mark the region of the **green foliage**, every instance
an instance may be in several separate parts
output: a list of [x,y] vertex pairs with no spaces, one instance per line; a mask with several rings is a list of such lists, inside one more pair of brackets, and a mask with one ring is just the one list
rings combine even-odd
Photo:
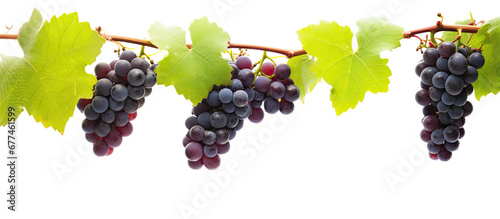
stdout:
[[353,35],[349,27],[340,25],[334,22],[321,21],[319,25],[311,25],[298,31],[299,38],[305,50],[311,55],[316,57],[318,61],[311,65],[311,70],[319,77],[323,78],[326,82],[332,86],[330,98],[337,115],[339,115],[351,108],[355,108],[358,102],[362,101],[367,91],[375,93],[388,91],[389,77],[391,72],[387,65],[388,60],[380,58],[380,52],[394,49],[400,46],[403,28],[390,23],[386,19],[372,18],[368,18],[357,21],[359,29],[356,35],[358,46],[358,50],[354,52],[352,46],[352,41]]
[[229,85],[231,82],[231,74],[232,68],[228,65],[228,61],[220,57],[221,53],[228,48],[229,35],[214,23],[210,23],[206,17],[194,20],[189,29],[192,41],[192,49],[186,48],[186,35],[185,31],[178,27],[166,27],[156,21],[148,31],[152,42],[161,49],[168,50],[168,55],[160,62],[156,72],[158,75],[158,84],[163,84],[167,86],[173,85],[179,95],[181,94],[195,105],[208,95],[214,84],[225,84]]
[[301,101],[304,102],[305,95],[313,90],[317,83],[321,81],[321,77],[318,77],[315,73],[311,71],[310,67],[315,61],[315,57],[310,57],[306,54],[298,56],[290,58],[287,63],[290,67],[292,73],[290,77],[294,82],[295,84],[301,91],[300,96]]
[[54,17],[48,22],[44,22],[42,28],[42,18],[40,12],[35,9],[30,20],[22,26],[18,41],[24,52],[24,58],[14,57],[1,54],[0,71],[0,125],[7,125],[6,118],[8,107],[14,107],[17,112],[16,117],[25,108],[29,114],[33,116],[37,122],[41,122],[46,128],[51,127],[63,134],[66,123],[73,113],[79,98],[92,98],[92,86],[97,81],[95,77],[85,72],[85,66],[92,64],[100,53],[100,49],[105,41],[97,32],[91,29],[89,23],[80,23],[76,13],[64,14],[58,18]]

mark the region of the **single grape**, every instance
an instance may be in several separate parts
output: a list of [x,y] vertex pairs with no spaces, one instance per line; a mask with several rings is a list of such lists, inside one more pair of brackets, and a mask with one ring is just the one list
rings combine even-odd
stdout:
[[203,151],[204,149],[204,154],[205,156],[210,158],[215,157],[218,153],[218,149],[216,145],[206,145],[205,147],[204,145]]
[[436,63],[436,68],[441,71],[448,72],[449,72],[448,63],[448,59],[446,58],[441,57],[439,58],[438,59]]
[[106,142],[109,147],[114,148],[120,146],[122,142],[122,135],[116,130],[112,130],[106,138]]
[[235,106],[233,103],[229,103],[225,104],[222,104],[222,108],[224,112],[228,113],[232,113],[234,112],[236,107]]
[[235,109],[235,113],[240,119],[244,119],[248,118],[251,114],[252,113],[251,108],[248,104],[242,107],[238,107]]
[[110,95],[110,91],[113,86],[113,84],[109,79],[105,78],[102,78],[98,80],[98,81],[95,85],[95,90],[97,95],[105,96],[106,97]]
[[231,90],[234,92],[238,90],[242,90],[243,88],[243,83],[238,79],[232,79]]
[[117,101],[123,101],[127,98],[128,94],[128,92],[127,87],[121,84],[116,84],[111,88],[111,92],[110,93],[112,98]]
[[438,51],[441,56],[445,58],[448,58],[456,52],[456,47],[454,43],[449,41],[448,41],[441,43],[438,47]]
[[476,68],[477,69],[479,69],[483,67],[485,62],[484,56],[479,52],[475,52],[471,54],[468,61],[468,64]]
[[464,115],[464,112],[462,107],[457,106],[453,105],[454,106],[450,106],[450,108],[448,112],[449,115],[451,119],[458,119]]
[[203,167],[203,163],[202,159],[197,160],[199,161],[192,161],[188,160],[188,165],[191,169],[196,170],[201,169]]
[[439,155],[435,154],[429,152],[429,157],[433,160],[438,160],[438,156]]
[[144,97],[138,100],[138,107],[141,108],[145,103],[145,97]]
[[459,95],[455,96],[455,100],[454,105],[457,106],[464,106],[467,101],[467,91],[464,89]]
[[428,105],[423,108],[423,115],[425,116],[429,115],[433,115],[435,116],[437,114],[438,110],[436,106],[430,105]]
[[439,160],[444,161],[448,161],[452,156],[452,152],[449,151],[445,149],[442,149],[437,155],[439,159]]
[[197,119],[197,123],[205,129],[211,129],[212,127],[210,123],[210,112],[204,112],[200,114]]
[[221,112],[215,112],[210,115],[210,122],[211,126],[217,129],[222,128],[224,128],[227,124],[227,118],[225,114]]
[[458,128],[460,128],[464,126],[465,122],[465,118],[463,117],[462,117],[458,119],[451,119],[450,124]]
[[84,109],[84,114],[86,118],[86,119],[91,120],[97,120],[95,119],[99,118],[100,114],[95,112],[92,107],[92,104],[88,104]]
[[107,74],[111,71],[111,68],[109,64],[102,62],[96,65],[94,69],[95,74],[98,79],[105,78]]
[[207,112],[209,109],[207,105],[203,102],[198,103],[194,108],[193,106],[193,115],[198,116],[202,113],[205,112]]
[[207,102],[210,106],[215,107],[217,107],[222,104],[221,103],[219,99],[219,92],[215,90],[212,90],[209,94],[207,98]]
[[459,130],[460,134],[460,139],[464,137],[465,133],[465,132],[464,128],[460,128]]
[[202,142],[206,145],[213,145],[216,141],[216,135],[213,131],[205,130],[202,135]]
[[109,72],[106,77],[108,79],[115,84],[121,84],[125,82],[124,78],[117,75],[115,71],[113,70]]
[[254,100],[255,94],[255,90],[253,88],[249,87],[248,87],[243,90],[247,93],[248,97],[248,102],[250,102]]
[[291,73],[291,69],[290,68],[287,64],[280,64],[276,66],[274,72],[275,75],[278,80],[284,80],[289,78]]
[[452,143],[456,142],[459,139],[460,135],[459,131],[457,127],[453,126],[450,125],[443,129],[443,135],[446,142]]
[[137,57],[138,58],[134,58],[131,62],[131,68],[134,69],[138,69],[142,70],[142,72],[146,73],[149,68],[149,64],[145,59]]
[[466,57],[464,56],[460,53],[455,53],[449,58],[448,63],[448,67],[450,72],[455,75],[461,75],[465,73],[468,65]]
[[468,101],[464,104],[463,109],[463,116],[466,117],[468,116],[472,113],[473,109],[473,105],[471,104],[472,103]]
[[466,90],[467,94],[467,95],[471,95],[474,89],[472,84],[468,84],[464,89]]
[[215,155],[215,156],[211,158],[206,156],[203,156],[203,164],[207,169],[212,170],[213,170],[220,166],[220,159],[219,155]]
[[285,92],[284,99],[289,102],[293,102],[300,98],[300,92],[299,88],[295,85],[293,84],[289,84],[291,85],[286,85],[286,86]]
[[456,97],[451,95],[447,92],[443,92],[442,96],[441,97],[443,103],[447,105],[451,105],[450,106],[454,104],[456,99]]
[[234,129],[227,129],[230,134],[230,136],[229,140],[233,140],[235,138],[236,134],[236,130]]
[[443,131],[441,129],[438,129],[434,130],[431,134],[431,139],[433,143],[434,141],[434,143],[439,145],[444,144],[445,140],[443,135]]
[[125,100],[125,104],[123,110],[129,114],[134,113],[138,110],[138,105],[139,105],[137,100],[134,100],[130,98],[128,98]]
[[241,128],[242,128],[244,124],[244,120],[239,120],[238,124],[234,127],[234,130],[237,131],[241,130]]
[[251,101],[250,106],[253,108],[258,108],[262,106],[262,101],[261,101],[253,100],[255,101]]
[[255,90],[255,95],[254,100],[261,101],[263,101],[266,95],[266,92],[261,92],[257,90],[256,92]]
[[437,104],[437,108],[440,112],[447,113],[449,110],[451,106],[450,105],[446,105],[443,101],[439,101]]
[[93,151],[95,155],[99,157],[106,156],[108,153],[110,149],[108,145],[107,144],[104,139],[101,139],[94,143],[93,147]]
[[157,81],[157,77],[155,73],[151,70],[148,69],[145,75],[145,79],[143,84],[145,88],[151,88],[155,85]]
[[115,113],[115,117],[114,124],[116,127],[121,127],[125,125],[129,122],[129,117],[127,113],[123,111],[119,111]]
[[102,96],[95,96],[93,100],[91,105],[93,109],[96,113],[102,113],[107,110],[109,106],[109,102],[107,98]]
[[279,101],[271,97],[267,98],[266,99],[264,102],[264,108],[267,113],[272,114],[273,114],[279,111],[280,107]]
[[189,129],[195,125],[198,125],[197,118],[198,117],[192,116],[188,117],[185,121],[185,125],[187,129]]
[[96,122],[95,129],[95,133],[100,137],[104,137],[108,135],[110,133],[111,129],[110,125],[100,120]]
[[148,97],[152,92],[152,88],[145,88],[145,97]]
[[224,88],[220,90],[219,93],[218,92],[220,102],[222,102],[224,104],[230,103],[232,101],[233,97],[233,92],[228,88]]
[[471,50],[467,47],[459,47],[459,51],[458,49],[459,53],[461,53],[464,57],[468,57],[469,55],[469,51]]
[[203,156],[203,147],[200,143],[196,142],[189,142],[185,148],[185,154],[189,161],[196,161],[201,159]]
[[119,60],[115,65],[115,71],[118,76],[122,77],[126,77],[130,70],[131,70],[131,66],[130,62],[129,62],[125,60]]
[[449,76],[449,74],[445,72],[441,71],[439,71],[433,76],[432,81],[432,85],[436,87],[436,88],[443,89],[445,88],[445,84],[446,80]]
[[429,96],[431,100],[436,102],[440,101],[444,91],[444,89],[440,89],[433,86],[432,85],[429,89]]
[[229,139],[229,131],[226,130],[228,129],[220,129],[215,131],[216,139],[216,144],[218,144],[220,145],[228,143]]
[[139,86],[143,84],[145,80],[145,74],[142,70],[138,69],[133,69],[129,71],[127,75],[127,81],[131,84],[129,85],[135,86]]
[[421,76],[421,81],[426,85],[432,85],[432,79],[434,75],[438,72],[438,69],[434,67],[426,67],[422,72],[420,78]]
[[247,56],[241,56],[236,60],[235,64],[240,70],[247,69],[251,69],[252,67],[252,63],[251,59]]
[[262,73],[264,73],[266,75],[270,76],[274,74],[275,66],[274,68],[274,63],[270,62],[264,62],[262,65],[262,69],[261,67]]
[[203,133],[205,130],[202,126],[198,125],[194,125],[189,131],[189,137],[195,141],[202,141],[202,137]]
[[109,124],[114,122],[115,118],[115,112],[111,109],[106,110],[104,113],[101,114],[101,120],[104,122]]
[[115,129],[123,136],[121,137],[126,137],[133,133],[133,127],[131,123],[129,122],[127,123],[123,126],[119,127],[115,127]]
[[475,82],[478,78],[478,72],[476,68],[472,66],[468,66],[467,69],[467,70],[462,76],[465,82],[470,84]]
[[443,145],[439,145],[434,143],[431,141],[429,141],[427,145],[428,150],[430,153],[434,153],[435,154],[439,152],[443,147]]
[[242,82],[243,86],[247,87],[252,85],[254,81],[255,77],[254,73],[249,69],[244,69],[240,71],[238,75],[238,79]]
[[425,130],[429,131],[433,131],[438,128],[438,120],[436,116],[426,116],[422,121],[423,125]]
[[294,81],[290,78],[284,80],[280,80],[281,83],[286,86],[290,84],[294,84]]
[[233,95],[233,104],[237,107],[242,107],[248,104],[248,95],[245,91],[241,90],[237,90]]
[[97,121],[87,120],[89,119],[84,119],[82,123],[82,129],[85,133],[89,134],[90,133],[94,133],[96,122]]
[[451,121],[451,118],[450,118],[448,113],[442,112],[440,112],[438,116],[438,119],[440,123],[440,125],[450,125]]
[[135,120],[137,116],[137,112],[133,112],[135,113],[129,113],[127,114],[129,118],[129,121],[131,121]]
[[280,82],[272,82],[269,87],[269,88],[268,92],[270,96],[277,100],[283,98],[285,94],[286,89],[284,85]]
[[223,144],[216,144],[216,146],[218,150],[218,154],[223,154],[227,153],[230,149],[230,142],[228,141],[227,143]]
[[422,129],[420,133],[420,136],[422,141],[427,142],[431,141],[431,133],[433,132],[430,132],[424,129]]
[[450,75],[446,80],[445,84],[445,88],[448,93],[452,95],[457,95],[462,91],[465,84],[464,80],[461,77],[453,75]]
[[440,55],[439,54],[438,50],[434,48],[430,48],[426,50],[425,50],[423,54],[423,59],[425,63],[426,64],[431,66],[435,66],[436,62]]
[[183,146],[186,147],[188,143],[193,142],[193,140],[188,137],[190,136],[184,136],[183,141]]
[[226,113],[227,121],[226,127],[229,128],[235,128],[239,123],[240,122],[239,118],[236,114],[232,113],[228,113],[227,115]]
[[292,102],[290,102],[284,99],[283,99],[281,100],[280,101],[280,112],[285,115],[287,115],[293,112],[294,108],[294,103]]
[[137,57],[135,53],[133,51],[127,50],[125,51],[123,51],[120,55],[119,59],[122,60],[127,60],[129,62],[133,62],[131,61]]
[[128,85],[127,88],[127,92],[129,97],[134,100],[138,100],[144,97],[145,95],[145,90],[144,86],[136,86]]
[[430,98],[429,94],[429,90],[425,90],[423,89],[419,91],[415,94],[415,99],[417,103],[423,106],[425,106],[429,105],[432,101]]

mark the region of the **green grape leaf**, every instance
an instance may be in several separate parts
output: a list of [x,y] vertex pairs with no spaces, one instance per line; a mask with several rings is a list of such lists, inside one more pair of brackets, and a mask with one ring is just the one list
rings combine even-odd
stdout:
[[322,77],[326,82],[332,86],[330,98],[337,115],[339,115],[351,108],[355,108],[358,103],[363,100],[366,92],[369,91],[373,93],[384,92],[388,91],[389,77],[392,73],[387,65],[388,60],[380,58],[380,52],[394,49],[400,46],[400,41],[403,37],[403,28],[399,26],[389,23],[386,19],[378,18],[366,18],[358,21],[357,23],[359,30],[356,35],[358,50],[354,52],[352,46],[352,41],[353,35],[349,27],[345,26],[341,26],[335,22],[321,21],[319,25],[311,25],[298,31],[299,38],[305,50],[311,55],[316,57],[317,61],[311,66],[311,70],[316,73],[317,77]]
[[158,80],[158,84],[163,84],[167,86],[173,85],[179,95],[181,94],[195,105],[208,95],[214,84],[218,85],[223,84],[229,85],[231,82],[231,74],[232,68],[228,65],[228,61],[221,57],[221,53],[228,48],[229,34],[224,31],[214,23],[210,23],[206,17],[192,21],[189,29],[192,41],[192,49],[186,48],[186,35],[185,31],[178,27],[166,27],[156,21],[149,30],[151,41],[155,45],[160,49],[168,50],[168,55],[158,63],[159,65],[156,71]]
[[319,77],[310,69],[311,65],[315,63],[315,57],[310,57],[306,54],[298,56],[290,58],[287,63],[290,67],[292,72],[290,77],[294,82],[296,86],[300,89],[300,98],[303,103],[304,101],[305,95],[313,90],[317,83],[321,81],[321,77]]
[[477,34],[477,39],[472,46],[478,48],[482,47],[482,53],[485,59],[485,65],[480,69],[478,69],[479,76],[476,82],[473,83],[476,99],[480,101],[480,98],[489,94],[490,93],[497,94],[500,90],[500,18],[496,18],[485,23],[480,29]]
[[96,81],[95,76],[85,73],[85,67],[93,63],[100,53],[100,49],[105,41],[97,32],[91,29],[89,23],[79,21],[77,13],[64,14],[57,18],[55,16],[48,22],[42,23],[41,13],[35,9],[30,20],[21,27],[18,41],[24,52],[24,58],[16,57],[0,54],[0,125],[6,125],[8,121],[6,117],[9,107],[16,109],[16,119],[24,107],[27,111],[37,122],[41,122],[46,128],[51,127],[63,134],[66,123],[73,114],[79,98],[92,98],[92,88]]

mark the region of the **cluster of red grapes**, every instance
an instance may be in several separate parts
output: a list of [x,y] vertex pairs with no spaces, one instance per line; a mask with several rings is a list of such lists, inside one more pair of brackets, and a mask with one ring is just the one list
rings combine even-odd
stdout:
[[156,84],[156,75],[154,71],[158,64],[151,65],[144,59],[136,56],[135,52],[129,51],[125,51],[120,54],[119,60],[115,60],[110,63],[98,63],[95,68],[95,74],[98,80],[94,87],[94,94],[92,99],[80,99],[77,105],[78,108],[85,116],[82,126],[86,139],[93,144],[93,151],[96,156],[107,156],[111,154],[116,147],[120,146],[123,137],[129,136],[132,132],[133,128],[131,122],[136,118],[138,109],[143,106],[146,97],[150,95],[152,91],[152,87]]
[[478,70],[485,64],[485,59],[479,50],[471,49],[467,47],[459,47],[458,52],[455,44],[451,42],[443,42],[437,48],[429,48],[423,54],[423,61],[418,63],[415,70],[421,81],[421,90],[417,92],[415,97],[417,102],[424,107],[423,110],[424,117],[422,121],[424,129],[420,133],[421,139],[426,142],[430,157],[434,160],[448,161],[452,156],[452,152],[458,149],[459,145],[459,141],[465,134],[464,126],[466,117],[472,113],[473,105],[466,98],[473,93],[472,83],[476,81],[478,77]]
[[[290,78],[291,70],[287,64],[280,64],[276,66],[271,62],[263,62],[261,68],[263,75],[257,77],[252,70],[252,61],[246,56],[241,56],[234,62],[228,64],[234,69],[231,73],[232,81],[231,85],[214,86],[212,90],[202,102],[193,107],[192,114],[185,122],[186,127],[189,131],[183,139],[188,165],[193,169],[200,169],[203,165],[208,169],[216,169],[220,164],[219,154],[226,154],[230,148],[229,140],[233,139],[237,131],[241,129],[245,118],[256,124],[264,119],[264,110],[271,115],[279,111],[283,114],[291,114],[294,109],[294,103],[300,96],[300,90]],[[265,110],[261,108],[262,104]]]

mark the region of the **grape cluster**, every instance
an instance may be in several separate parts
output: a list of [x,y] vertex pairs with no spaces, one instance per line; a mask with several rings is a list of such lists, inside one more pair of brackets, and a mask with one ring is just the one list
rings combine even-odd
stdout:
[[424,129],[420,133],[421,138],[427,145],[431,159],[436,160],[447,161],[452,157],[452,152],[458,149],[459,145],[459,141],[465,134],[464,126],[466,117],[471,114],[474,106],[466,99],[473,91],[472,83],[476,81],[478,77],[478,70],[484,65],[485,59],[479,50],[471,49],[467,47],[459,47],[457,52],[456,44],[450,42],[443,42],[437,48],[429,48],[423,54],[423,61],[418,63],[415,70],[417,75],[421,78],[421,89],[417,92],[415,97],[418,104],[424,106],[423,111],[424,117],[422,121]]
[[127,137],[132,133],[133,127],[130,122],[136,118],[138,109],[143,106],[145,102],[145,98],[151,94],[152,88],[156,83],[156,75],[154,71],[158,64],[151,65],[144,59],[136,56],[135,52],[129,51],[125,51],[120,54],[119,60],[115,60],[110,63],[98,63],[95,67],[95,74],[98,80],[94,87],[94,94],[92,99],[80,99],[77,105],[78,109],[84,114],[86,118],[82,123],[82,128],[85,133],[86,140],[93,143],[93,151],[96,156],[107,156],[111,154],[116,147],[120,146],[123,137]]
[[283,114],[291,114],[294,109],[294,103],[300,96],[300,90],[289,77],[291,73],[290,67],[284,63],[276,66],[270,62],[264,62],[261,67],[262,75],[255,78],[255,74],[252,70],[252,61],[246,56],[241,56],[234,62],[228,63],[232,68],[232,81],[231,85],[214,86],[212,90],[202,102],[193,107],[192,114],[185,122],[188,132],[183,140],[188,164],[192,169],[200,169],[203,165],[208,169],[216,169],[220,164],[220,155],[228,152],[230,148],[229,140],[233,139],[238,131],[243,127],[244,120],[248,118],[252,123],[259,123],[264,119],[264,110],[271,115],[279,111]]

